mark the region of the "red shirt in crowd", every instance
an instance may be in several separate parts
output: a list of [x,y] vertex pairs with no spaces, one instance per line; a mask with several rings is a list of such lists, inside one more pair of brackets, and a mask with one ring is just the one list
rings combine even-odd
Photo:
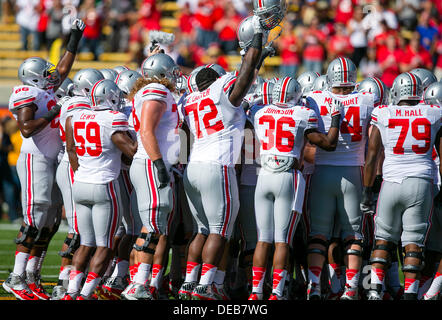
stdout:
[[303,52],[303,55],[306,60],[313,61],[323,61],[325,58],[325,52],[323,47],[321,44],[326,40],[326,36],[322,31],[315,29],[311,29],[306,32],[304,38],[306,46]]
[[140,21],[144,29],[149,30],[158,30],[160,29],[160,25],[161,13],[158,9],[157,2],[156,0],[143,0],[139,10],[140,17]]
[[219,32],[218,36],[221,41],[235,41],[237,38],[236,32],[239,25],[242,20],[241,16],[239,15],[235,15],[234,17],[230,19],[229,23]]
[[335,18],[335,22],[340,23],[347,24],[347,23],[353,16],[354,7],[357,3],[359,1],[355,0],[340,0],[337,5]]
[[383,47],[385,48],[380,49],[377,54],[379,63],[382,65],[387,62],[387,66],[383,67],[385,68],[382,74],[381,79],[386,85],[386,86],[391,87],[395,78],[400,74],[399,63],[402,59],[403,53],[400,49],[396,49],[391,52],[387,47]]
[[89,10],[86,14],[85,20],[84,21],[86,26],[83,34],[85,38],[92,39],[97,39],[100,37],[101,31],[101,18],[96,10]]
[[201,0],[195,13],[195,18],[198,23],[200,28],[207,31],[213,31],[215,23],[220,19],[221,19],[223,15],[223,11],[222,7],[218,6],[215,1],[211,0],[204,1]]
[[[405,51],[400,62],[409,65],[413,64],[413,68],[421,67],[422,68],[432,69],[432,59],[430,54],[421,46],[419,51],[415,51],[411,46],[408,46]],[[415,64],[417,60],[418,65],[415,65]]]
[[286,36],[281,36],[279,43],[280,56],[284,65],[297,65],[300,63],[300,59],[299,54],[297,51],[297,43],[296,45],[297,40],[295,36],[293,35],[288,35]]
[[335,35],[331,37],[329,44],[329,49],[331,54],[337,56],[344,56],[352,52],[353,48],[350,42],[350,38],[348,36],[344,35]]
[[193,32],[194,28],[195,17],[190,12],[188,13],[184,13],[180,16],[179,21],[179,26],[181,33],[186,34],[190,34]]
[[436,64],[437,67],[442,69],[442,39],[441,39],[437,41],[436,47],[436,51],[438,55],[438,58]]

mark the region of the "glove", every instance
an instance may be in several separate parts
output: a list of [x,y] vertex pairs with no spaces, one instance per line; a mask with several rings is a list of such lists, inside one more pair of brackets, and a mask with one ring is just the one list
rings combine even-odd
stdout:
[[252,18],[252,24],[254,31],[255,35],[257,33],[265,33],[265,31],[262,27],[261,23],[261,19],[257,16],[255,14]]
[[71,30],[69,41],[67,44],[66,49],[68,51],[75,54],[77,50],[79,41],[81,40],[83,33],[84,30],[86,25],[85,24],[81,19],[75,19],[72,25]]
[[41,117],[43,118],[49,122],[50,122],[58,116],[61,108],[61,104],[57,104],[49,110],[48,113]]
[[262,52],[262,56],[265,57],[271,57],[275,56],[276,52],[275,48],[272,46],[268,46],[264,47],[264,48]]
[[373,212],[373,203],[374,205],[373,198],[373,192],[372,187],[366,187],[364,186],[363,188],[361,202],[360,204],[360,208],[363,213],[372,212]]
[[336,117],[334,116],[340,115],[343,113],[344,107],[343,103],[337,99],[333,99],[332,102],[330,110],[331,117]]
[[164,163],[163,158],[162,160],[161,158],[154,161],[153,162],[158,172],[158,179],[160,183],[159,188],[161,189],[169,185],[170,179],[169,170],[168,172],[167,168]]

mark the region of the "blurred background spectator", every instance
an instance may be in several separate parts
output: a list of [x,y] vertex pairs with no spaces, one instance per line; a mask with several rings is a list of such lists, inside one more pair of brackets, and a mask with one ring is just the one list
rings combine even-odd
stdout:
[[[14,12],[16,22],[20,27],[23,50],[42,50],[51,48],[55,40],[60,39],[65,43],[72,19],[77,16],[85,20],[87,26],[80,47],[80,52],[91,52],[95,60],[99,60],[103,52],[129,52],[130,62],[140,63],[145,59],[149,44],[149,30],[163,30],[175,33],[176,41],[167,50],[187,74],[193,68],[209,61],[215,61],[232,69],[237,67],[239,50],[236,34],[237,28],[242,19],[253,13],[252,0],[44,0],[2,0],[2,11],[9,15]],[[378,75],[390,85],[397,74],[419,66],[433,70],[439,77],[442,73],[442,1],[438,0],[287,0],[288,8],[284,23],[271,34],[270,41],[281,30],[281,36],[274,42],[276,57],[266,61],[262,72],[282,76],[296,76],[306,70],[325,73],[328,61],[338,56],[348,56],[361,68],[359,76]],[[2,14],[2,21],[8,21]]]

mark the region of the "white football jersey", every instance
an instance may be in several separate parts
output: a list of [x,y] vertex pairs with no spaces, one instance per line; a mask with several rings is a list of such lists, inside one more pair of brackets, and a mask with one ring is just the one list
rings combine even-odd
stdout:
[[[24,85],[13,87],[13,92],[9,100],[9,109],[17,121],[17,111],[21,108],[34,104],[38,107],[35,113],[34,119],[38,119],[43,116],[57,104],[54,95],[53,90],[48,90],[46,91],[35,87]],[[59,153],[62,148],[62,143],[59,134],[59,115],[48,125],[39,132],[28,138],[23,138],[21,149],[21,153],[39,154],[52,159],[57,159]]]
[[183,114],[193,136],[194,141],[190,155],[190,162],[211,162],[226,166],[234,166],[239,159],[242,146],[244,128],[246,117],[243,108],[234,106],[230,102],[228,95],[237,78],[230,74],[226,74],[218,79],[208,88],[201,92],[196,92],[192,93],[187,96],[183,105]]
[[318,117],[315,111],[307,107],[301,106],[281,107],[274,105],[269,105],[261,107],[257,107],[256,110],[252,109],[252,115],[256,134],[260,142],[260,155],[272,155],[293,157],[299,160],[305,143],[305,139],[304,132],[309,129],[314,129],[318,128]]
[[121,168],[121,156],[122,152],[115,146],[111,139],[112,135],[118,131],[128,131],[128,122],[126,116],[120,112],[108,110],[96,111],[85,109],[73,113],[71,123],[73,130],[76,152],[78,157],[79,167],[74,176],[75,181],[97,184],[105,184],[118,178]]
[[433,180],[435,163],[432,156],[434,141],[441,124],[441,107],[434,105],[429,105],[419,104],[415,106],[408,106],[382,105],[374,109],[372,116],[372,124],[379,128],[385,153],[385,159],[383,165],[383,179],[387,181],[400,183],[405,177],[419,177]]
[[[60,115],[59,113],[60,121],[59,131],[63,146],[64,152],[66,147],[65,126],[67,117],[72,116],[74,112],[81,110],[87,109],[91,109],[90,102],[89,98],[81,96],[70,97],[68,96],[63,98],[57,103],[61,104]],[[63,156],[62,161],[69,161],[69,157],[66,151]]]
[[252,126],[253,126],[250,118],[245,126],[244,135],[244,140],[243,147],[241,155],[241,172],[239,181],[241,185],[254,186],[257,184],[257,179],[259,172],[260,167],[258,163],[259,155],[260,144],[258,139]]
[[307,95],[306,102],[306,106],[311,108],[315,107],[320,111],[319,126],[320,130],[326,133],[329,129],[331,125],[331,119],[330,110],[333,99],[339,99],[344,105],[344,111],[341,122],[338,143],[335,151],[330,152],[317,148],[315,158],[315,165],[354,166],[363,166],[365,162],[365,149],[368,133],[368,129],[370,122],[371,114],[374,108],[375,96],[370,93],[354,93],[347,95],[336,95],[328,91],[315,91]]
[[168,167],[177,164],[180,150],[180,140],[178,131],[179,123],[179,119],[177,109],[177,105],[174,98],[169,90],[163,85],[156,83],[152,83],[147,85],[137,92],[134,98],[132,113],[132,118],[133,126],[137,134],[138,148],[134,158],[148,159],[149,158],[142,143],[140,132],[140,125],[141,113],[144,102],[154,100],[166,102],[166,110],[161,118],[155,133],[163,160]]

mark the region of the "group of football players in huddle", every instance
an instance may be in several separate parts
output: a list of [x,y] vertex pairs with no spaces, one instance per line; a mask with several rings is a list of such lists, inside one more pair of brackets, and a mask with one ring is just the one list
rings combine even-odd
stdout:
[[[243,60],[238,71],[227,72],[217,64],[201,66],[184,76],[171,57],[155,46],[138,71],[121,66],[100,70],[89,68],[78,71],[72,79],[68,78],[84,28],[82,20],[74,20],[66,50],[56,67],[42,58],[28,58],[17,71],[22,84],[13,89],[9,105],[24,139],[17,167],[22,189],[23,223],[17,236],[14,269],[2,286],[20,300],[87,300],[100,299],[155,300],[159,299],[204,300],[248,299],[253,300],[321,299],[336,300],[438,299],[442,283],[442,228],[439,191],[439,168],[442,85],[429,70],[418,69],[399,75],[390,90],[378,78],[367,78],[358,84],[356,67],[349,58],[340,57],[330,62],[325,76],[310,71],[295,77],[264,79],[258,75],[262,62],[275,51],[266,43],[269,31],[278,25],[284,17],[284,0],[255,0],[254,14],[243,21],[237,31]],[[63,209],[70,228],[59,254],[61,258],[58,282],[49,297],[41,283],[41,269],[49,245],[61,222]],[[399,280],[399,261],[406,281],[403,289]]]

